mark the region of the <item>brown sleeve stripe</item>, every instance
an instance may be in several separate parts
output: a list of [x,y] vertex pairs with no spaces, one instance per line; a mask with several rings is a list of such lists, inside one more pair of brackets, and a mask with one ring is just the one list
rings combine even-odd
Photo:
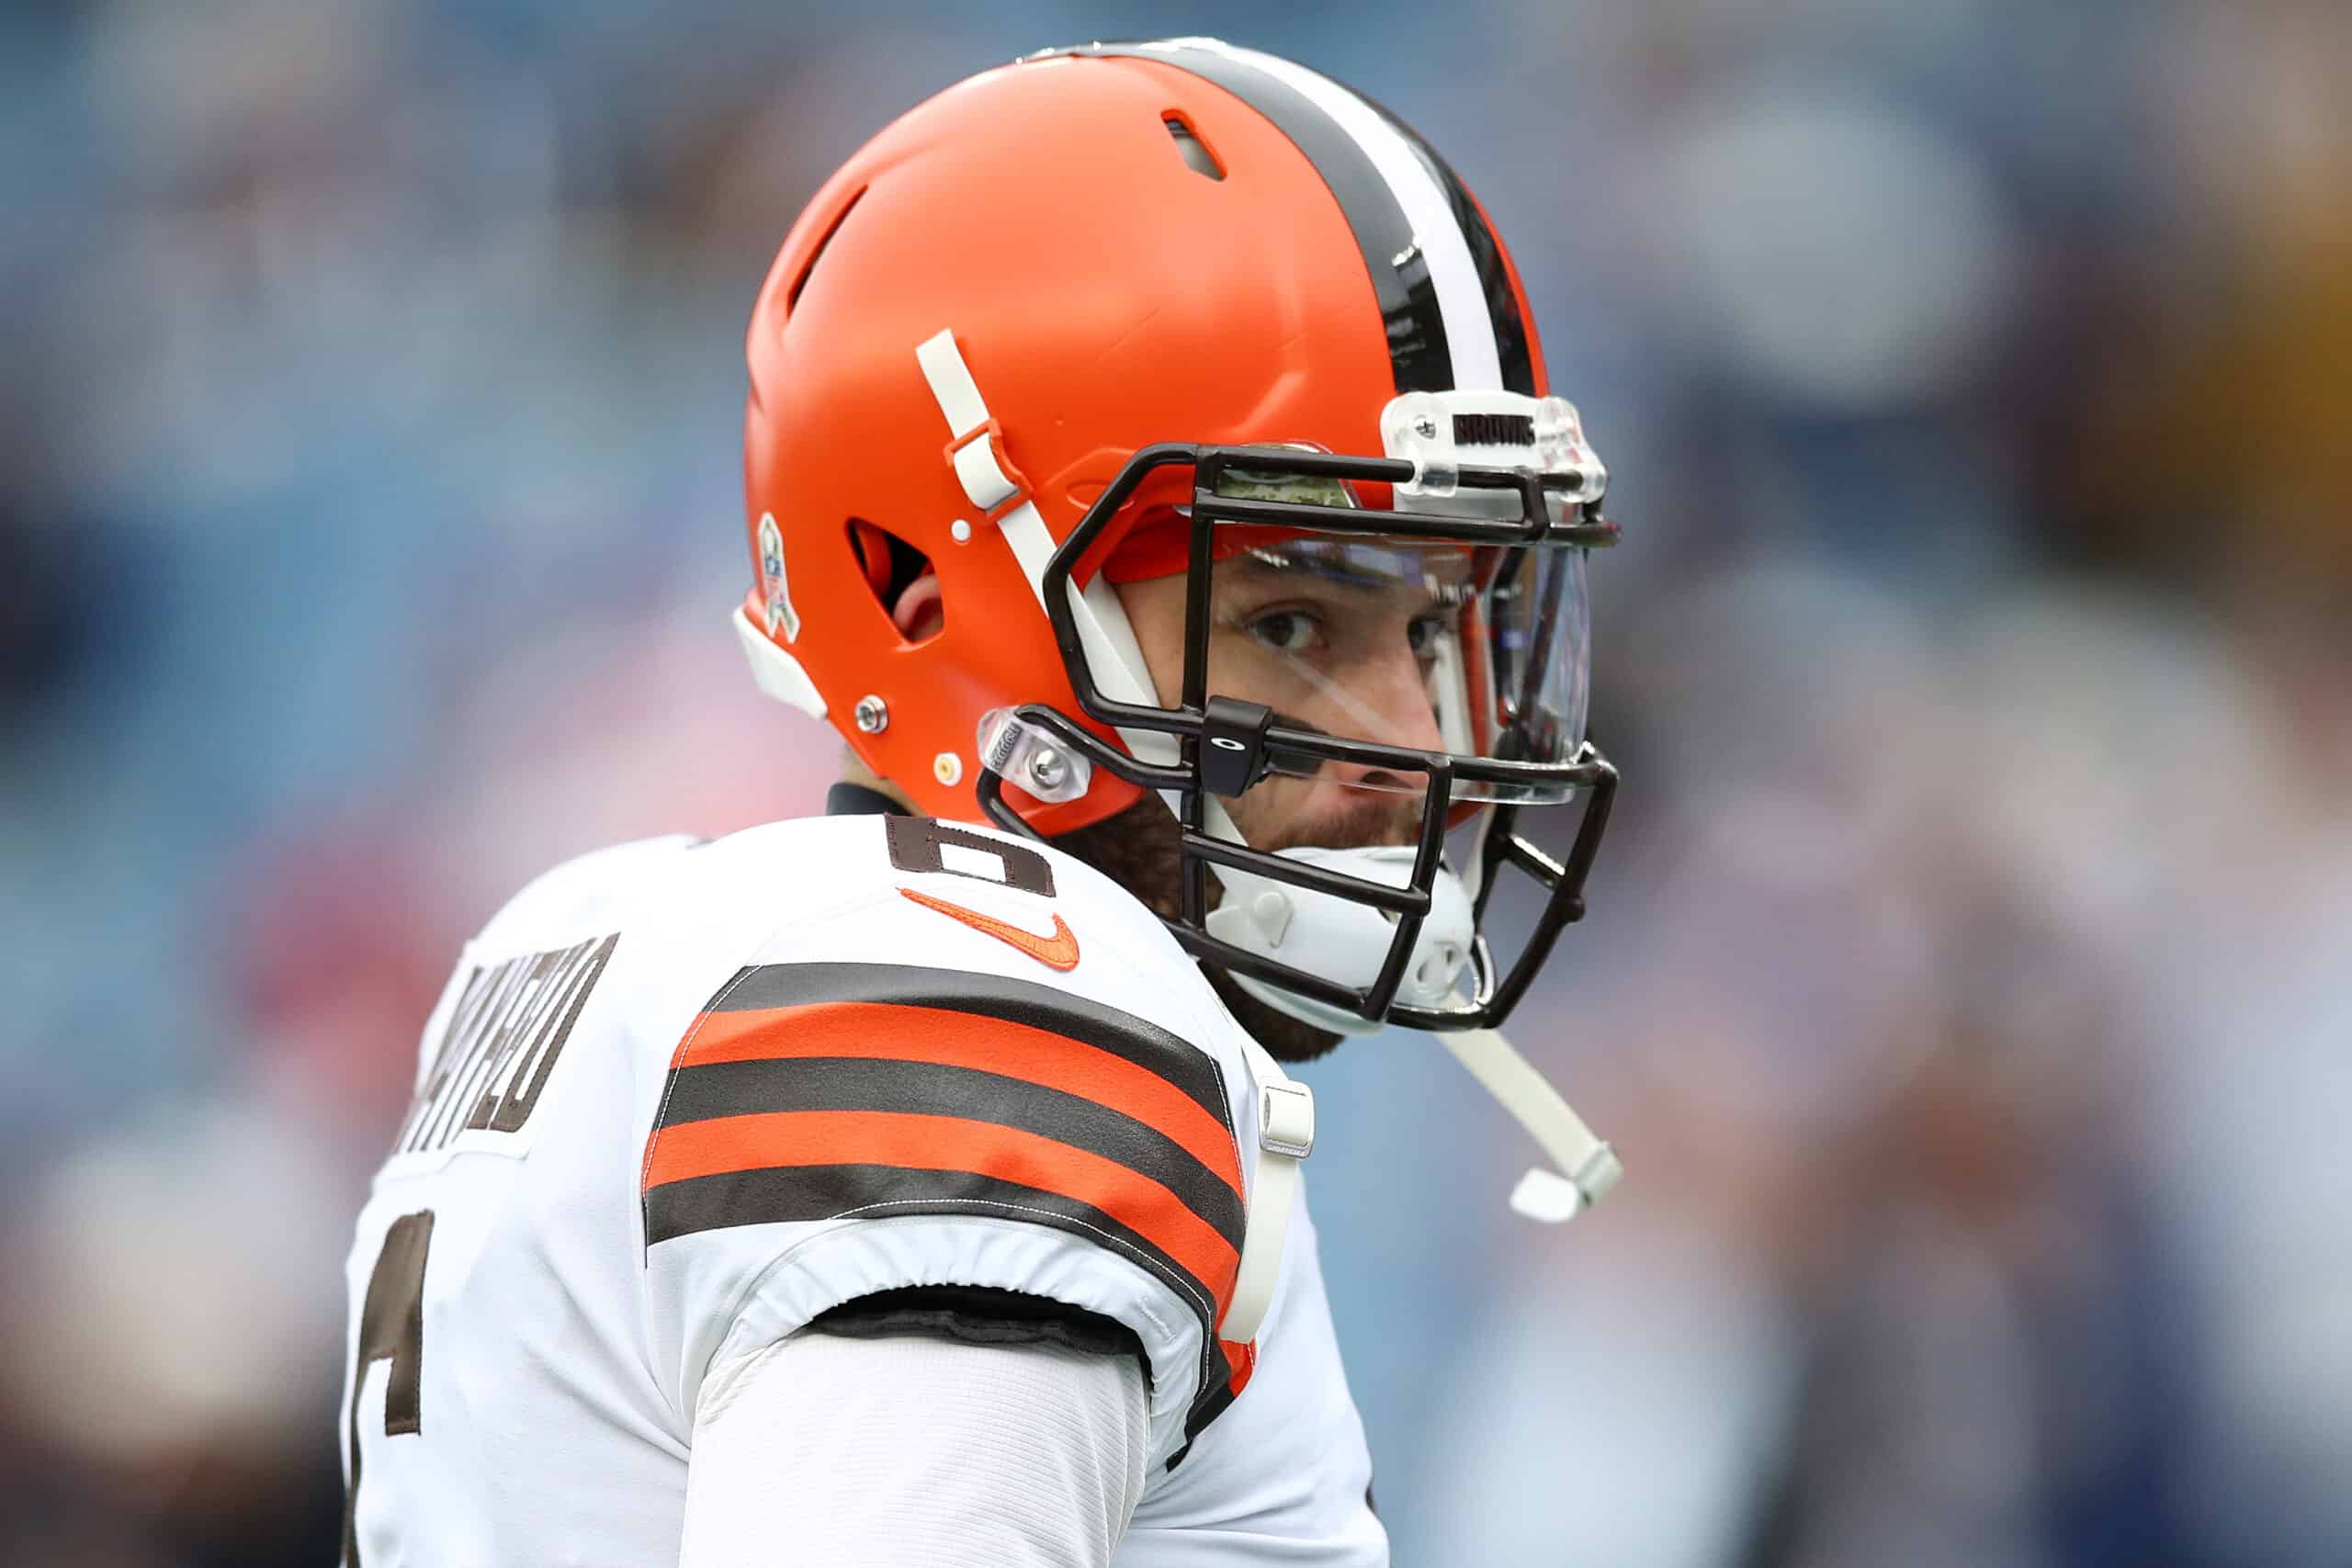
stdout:
[[[651,1179],[659,1181],[664,1156],[687,1129],[764,1114],[811,1111],[871,1111],[957,1119],[1029,1133],[1116,1164],[1163,1187],[1197,1218],[1238,1249],[1242,1237],[1243,1204],[1238,1182],[1219,1175],[1159,1131],[1112,1107],[1012,1075],[1027,1066],[1016,1057],[1004,1061],[1005,1073],[928,1062],[851,1057],[791,1057],[691,1066],[673,1075]],[[746,1163],[761,1165],[800,1163],[797,1158],[754,1157]],[[777,1152],[798,1156],[787,1145]]]
[[[920,1171],[882,1165],[842,1164],[741,1170],[679,1180],[655,1189],[647,1196],[649,1235],[652,1241],[747,1224],[825,1220],[850,1213],[880,1217],[910,1213],[980,1214],[1039,1224],[1070,1233],[1135,1261],[1167,1284],[1207,1328],[1220,1308],[1204,1284],[1143,1235],[1105,1213],[1059,1193],[967,1171]],[[1227,1393],[1224,1358],[1205,1348],[1201,1399]]]
[[[1012,1076],[1123,1113],[1172,1141],[1203,1168],[1238,1196],[1241,1177],[1235,1140],[1222,1114],[1213,1114],[1161,1077],[1126,1058],[1042,1028],[982,1015],[941,1016],[936,1010],[890,1004],[851,1001],[707,1014],[673,1066],[681,1071],[728,1063],[789,1058],[869,1058],[930,1064]],[[667,1120],[684,1119],[673,1107],[664,1111]],[[790,1109],[773,1104],[745,1109]]]
[[[953,1212],[960,1178],[977,1176],[1064,1197],[1100,1213],[1149,1245],[1221,1305],[1229,1297],[1238,1263],[1238,1248],[1161,1184],[1115,1161],[1018,1128],[952,1117],[865,1111],[815,1111],[732,1116],[668,1127],[659,1140],[649,1174],[649,1242],[655,1241],[652,1203],[667,1187],[717,1175],[857,1166],[889,1168],[894,1174],[850,1208],[830,1213],[807,1213],[813,1205],[795,1198],[789,1218],[840,1218],[853,1212]],[[741,1204],[723,1224],[763,1223],[788,1216]],[[796,1186],[786,1178],[772,1190],[793,1195]]]
[[710,1014],[786,1008],[815,1002],[863,1001],[923,1008],[1018,1023],[1076,1040],[1139,1066],[1170,1083],[1224,1125],[1230,1114],[1214,1061],[1202,1050],[1147,1021],[1059,988],[989,974],[903,964],[815,963],[764,965],[741,971],[707,1005]]

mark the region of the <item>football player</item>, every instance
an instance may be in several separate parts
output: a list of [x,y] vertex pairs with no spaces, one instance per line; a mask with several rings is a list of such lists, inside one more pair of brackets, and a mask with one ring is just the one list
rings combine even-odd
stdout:
[[[1523,288],[1482,207],[1426,142],[1374,103],[1292,62],[1201,39],[1053,51],[959,84],[891,124],[822,187],[785,240],[750,325],[746,524],[755,581],[732,620],[763,691],[839,729],[853,758],[827,817],[603,850],[531,883],[469,944],[424,1032],[415,1099],[356,1226],[346,1417],[346,1562],[360,1564],[1374,1564],[1387,1559],[1295,1172],[1314,1141],[1312,1098],[1277,1066],[1391,1023],[1434,1032],[1489,1085],[1554,1156],[1516,1201],[1556,1220],[1606,1190],[1615,1160],[1496,1033],[1579,903],[1614,776],[1585,739],[1587,551],[1614,537],[1599,510],[1604,478],[1569,404],[1550,394]],[[1542,894],[1532,933],[1507,962],[1479,925],[1506,870]],[[1556,859],[1527,826],[1557,810]]]

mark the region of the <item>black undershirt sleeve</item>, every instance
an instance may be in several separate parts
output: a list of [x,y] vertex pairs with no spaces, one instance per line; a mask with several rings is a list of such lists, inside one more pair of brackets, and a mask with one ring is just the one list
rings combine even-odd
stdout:
[[1043,1297],[991,1287],[956,1285],[923,1285],[885,1291],[853,1299],[820,1314],[808,1325],[809,1330],[845,1337],[874,1338],[903,1335],[921,1335],[987,1345],[1053,1344],[1089,1353],[1135,1355],[1149,1375],[1149,1361],[1136,1333],[1115,1320]]

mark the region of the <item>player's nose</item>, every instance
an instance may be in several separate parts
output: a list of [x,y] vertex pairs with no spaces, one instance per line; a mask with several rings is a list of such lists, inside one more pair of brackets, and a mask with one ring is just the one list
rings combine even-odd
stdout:
[[[1385,744],[1419,750],[1444,751],[1445,747],[1431,698],[1427,673],[1407,640],[1399,637],[1395,652],[1362,668],[1352,682],[1372,723],[1371,732],[1361,737]],[[1416,771],[1399,771],[1381,766],[1335,761],[1326,764],[1327,774],[1340,783],[1368,787],[1399,788],[1418,793],[1427,786],[1427,775]]]

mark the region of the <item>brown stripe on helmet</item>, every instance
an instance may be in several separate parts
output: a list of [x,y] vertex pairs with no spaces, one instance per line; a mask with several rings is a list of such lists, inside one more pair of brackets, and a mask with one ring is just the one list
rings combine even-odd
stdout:
[[1433,279],[1413,228],[1386,181],[1353,136],[1322,107],[1270,72],[1233,54],[1172,41],[1150,44],[1097,42],[1029,57],[1129,58],[1169,64],[1206,81],[1236,96],[1281,130],[1306,157],[1336,200],[1356,240],[1379,303],[1396,391],[1449,390],[1455,387],[1453,362]]

